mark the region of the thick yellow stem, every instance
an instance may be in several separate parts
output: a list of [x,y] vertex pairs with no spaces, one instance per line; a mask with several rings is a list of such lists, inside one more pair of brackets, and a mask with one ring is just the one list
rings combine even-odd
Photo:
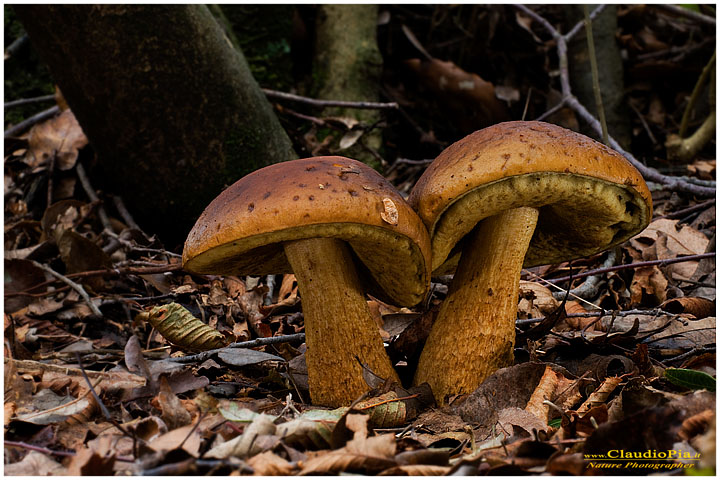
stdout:
[[415,384],[429,382],[438,404],[443,405],[448,395],[472,393],[493,371],[512,364],[520,275],[525,255],[537,222],[538,210],[523,206],[483,220],[475,229],[465,245],[454,279],[423,350],[415,377]]
[[307,349],[306,358],[312,403],[337,407],[347,405],[370,389],[363,377],[363,370],[356,356],[379,377],[399,380],[386,353],[376,324],[373,320],[360,284],[349,248],[343,241],[327,238],[291,241],[284,245],[285,252],[297,279],[301,297],[304,316]]

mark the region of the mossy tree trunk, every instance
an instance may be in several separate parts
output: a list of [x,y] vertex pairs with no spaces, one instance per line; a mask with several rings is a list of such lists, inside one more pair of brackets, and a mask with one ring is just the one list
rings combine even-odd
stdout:
[[175,242],[182,239],[204,207],[226,186],[255,169],[295,157],[291,143],[251,74],[242,53],[234,49],[206,7],[201,5],[27,5],[14,7],[41,56],[49,66],[53,76],[97,153],[98,163],[92,172],[94,184],[121,195],[138,221],[150,231],[162,233]]
[[[375,102],[379,99],[378,89],[382,68],[382,58],[378,48],[376,36],[378,9],[377,5],[359,4],[361,5],[340,4],[318,6],[316,25],[315,58],[315,87],[318,98],[331,100],[364,101]],[[325,109],[323,114],[327,116],[340,116],[351,117],[369,126],[374,124],[380,120],[380,113],[376,110],[338,109]],[[377,167],[378,163],[375,156],[357,144],[340,153]],[[360,141],[370,148],[376,151],[382,146],[382,132],[377,128],[362,136]]]

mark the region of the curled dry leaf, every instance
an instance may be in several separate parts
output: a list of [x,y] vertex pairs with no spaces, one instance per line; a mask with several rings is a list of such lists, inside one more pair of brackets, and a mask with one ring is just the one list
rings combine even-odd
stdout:
[[608,398],[612,393],[623,381],[621,377],[608,377],[603,382],[588,398],[577,410],[578,415],[582,416],[596,406],[605,404]]
[[225,347],[229,342],[220,332],[212,328],[193,316],[188,310],[176,303],[172,303],[162,306],[154,307],[147,313],[137,316],[147,320],[163,337],[175,345],[192,350],[201,351]]
[[631,306],[648,305],[655,306],[660,304],[665,300],[668,283],[667,279],[657,266],[643,267],[636,269],[630,286],[631,298]]
[[[688,225],[680,224],[678,220],[666,219],[659,219],[654,221],[642,232],[629,241],[631,246],[642,252],[642,260],[661,260],[674,258],[684,255],[700,254],[705,252],[709,241],[707,237],[697,230]],[[666,267],[670,274],[686,279],[691,278],[698,265],[697,261],[675,263]]]
[[668,300],[659,306],[667,312],[679,314],[684,313],[692,315],[696,318],[700,319],[708,317],[714,314],[715,310],[715,304],[713,301],[700,297],[682,297]]

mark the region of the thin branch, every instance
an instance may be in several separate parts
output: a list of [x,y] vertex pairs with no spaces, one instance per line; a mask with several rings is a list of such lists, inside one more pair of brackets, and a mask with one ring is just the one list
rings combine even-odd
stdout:
[[[585,21],[580,21],[572,28],[571,28],[569,32],[564,35],[565,40],[568,42],[585,26]],[[591,12],[589,16],[591,21],[592,21],[605,9],[606,5],[602,4],[597,7]]]
[[5,50],[4,55],[4,59],[7,60],[13,56],[19,49],[29,41],[29,37],[27,34],[23,34],[23,35],[19,37],[10,44]]
[[691,10],[680,6],[669,4],[654,4],[653,7],[659,9],[699,22],[714,27],[716,26],[716,22],[715,18]]
[[654,218],[653,220],[662,219],[667,219],[682,218],[688,214],[705,209],[716,203],[716,199],[712,199],[702,202],[690,207],[676,211],[666,215]]
[[639,268],[650,266],[662,266],[690,261],[701,260],[705,258],[710,258],[715,256],[715,252],[705,253],[685,256],[672,259],[645,261],[591,270],[585,272],[574,274],[571,276],[549,279],[553,282],[558,283],[573,279],[582,278],[602,273],[607,273],[620,270]]
[[74,282],[65,276],[42,264],[36,261],[32,260],[31,261],[34,265],[53,276],[59,280],[65,283],[78,292],[85,301],[94,315],[101,317],[104,315],[102,313],[94,303],[82,286]]
[[[656,315],[660,314],[673,315],[677,315],[656,308],[648,310],[636,309],[624,311],[614,311],[604,310],[585,312],[573,313],[569,313],[564,316],[567,318],[589,318],[602,317],[608,315],[614,315],[617,317],[623,317],[635,315]],[[541,322],[546,319],[543,317],[541,318],[519,319],[515,322],[516,326],[523,326]]]
[[181,363],[186,363],[201,362],[206,360],[215,354],[221,352],[234,348],[251,348],[266,345],[282,343],[286,343],[305,340],[305,333],[297,333],[299,334],[284,335],[260,338],[250,341],[233,343],[225,347],[211,350],[192,355],[168,359],[169,361]]
[[90,183],[89,178],[85,171],[84,167],[81,163],[77,163],[76,168],[76,172],[84,190],[92,202],[97,202],[99,205],[98,210],[98,214],[105,229],[112,231],[112,225],[106,212],[95,191]]
[[76,452],[58,451],[52,450],[47,448],[34,445],[23,442],[19,442],[4,440],[4,445],[7,447],[23,448],[24,449],[35,451],[48,455],[63,456],[71,457],[76,455]]
[[7,109],[15,107],[38,103],[46,102],[55,100],[55,95],[50,94],[52,95],[48,95],[30,98],[20,99],[4,103],[4,108]]
[[392,102],[387,103],[373,102],[351,101],[329,100],[321,100],[273,90],[263,88],[262,90],[267,97],[300,102],[310,105],[320,107],[338,107],[360,109],[399,109],[398,103]]
[[4,131],[4,138],[15,137],[36,124],[54,116],[61,111],[57,105],[32,116],[22,121],[16,125]]
[[703,69],[694,87],[687,105],[684,111],[678,133],[680,138],[685,138],[690,119],[691,114],[699,98],[700,94],[712,71],[715,64],[716,52],[713,52],[713,55]]
[[130,228],[140,231],[142,231],[135,221],[132,216],[127,209],[121,197],[114,195],[112,198],[118,212],[121,216],[125,222]]

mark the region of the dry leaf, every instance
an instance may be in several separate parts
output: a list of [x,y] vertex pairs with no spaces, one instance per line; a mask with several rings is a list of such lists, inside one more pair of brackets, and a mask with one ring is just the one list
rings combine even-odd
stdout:
[[259,476],[290,476],[294,469],[293,465],[285,459],[270,451],[265,451],[254,456],[247,461],[247,463],[254,471],[254,475]]
[[665,311],[678,314],[685,313],[695,316],[695,318],[700,319],[708,317],[714,314],[715,310],[715,302],[702,297],[681,297],[668,300],[659,306]]
[[654,266],[637,268],[635,271],[630,289],[631,295],[631,306],[637,306],[641,305],[648,306],[656,306],[660,304],[665,300],[668,283],[667,279],[657,266],[653,265]]
[[60,170],[68,170],[74,167],[80,149],[87,145],[88,141],[74,115],[69,109],[59,115],[45,122],[38,124],[30,131],[28,141],[29,149],[24,161],[33,168],[47,164],[52,156],[56,154],[57,166]]
[[190,414],[185,408],[178,397],[174,394],[168,382],[167,377],[160,377],[160,391],[157,397],[157,402],[162,412],[162,419],[170,430],[184,426],[190,423],[192,419]]
[[387,434],[361,439],[353,439],[343,448],[328,452],[309,459],[305,462],[300,475],[331,473],[360,472],[368,474],[376,473],[389,468],[395,465],[394,457],[396,448],[396,441],[393,434]]
[[229,342],[221,333],[205,324],[200,320],[192,316],[190,312],[176,302],[161,306],[153,307],[149,312],[138,315],[140,319],[147,320],[162,335],[171,343],[188,349],[200,351],[225,347]]
[[531,318],[540,318],[552,313],[557,309],[559,302],[553,296],[551,291],[546,287],[538,283],[520,280],[519,291],[520,300],[518,306],[518,318],[524,319]]
[[546,423],[548,419],[549,406],[543,403],[545,400],[552,401],[559,381],[558,376],[548,365],[525,407],[525,411]]
[[29,451],[25,457],[19,462],[12,464],[4,464],[4,475],[8,477],[19,476],[48,476],[67,475],[67,470],[64,466],[50,458],[48,455],[35,451]]

